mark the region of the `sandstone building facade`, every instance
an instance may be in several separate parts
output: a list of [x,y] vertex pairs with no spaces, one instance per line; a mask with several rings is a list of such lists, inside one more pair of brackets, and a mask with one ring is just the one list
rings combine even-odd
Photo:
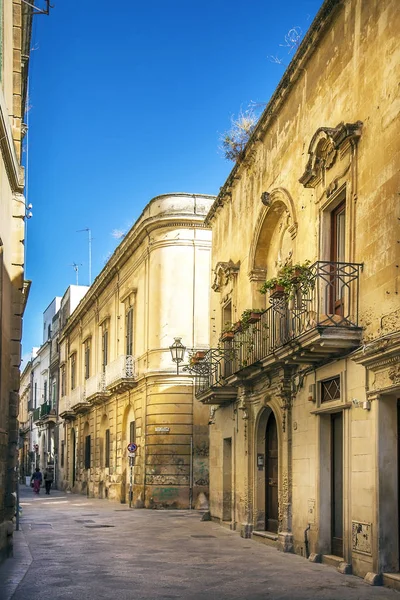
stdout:
[[[251,537],[317,560],[328,560],[361,576],[399,572],[400,391],[399,224],[399,46],[398,41],[399,7],[397,1],[326,0],[321,8],[206,219],[213,233],[212,267],[214,274],[211,308],[212,321],[211,348],[197,369],[196,397],[210,409],[210,508],[212,517]],[[291,272],[286,288],[262,295],[259,291],[265,281]],[[299,262],[301,268],[298,275],[291,268]]]
[[26,209],[24,195],[24,174],[21,165],[21,148],[24,129],[23,122],[26,96],[31,24],[31,8],[22,4],[21,0],[0,3],[0,48],[1,52],[0,73],[0,213],[0,561],[12,552],[12,521],[15,511],[15,497],[18,432],[18,404],[20,348],[22,317],[27,296],[28,286],[24,280],[24,228]]
[[[194,400],[193,376],[183,370],[178,376],[169,349],[175,337],[181,337],[186,346],[207,348],[209,338],[209,301],[211,233],[204,225],[204,218],[215,198],[196,194],[172,194],[155,197],[146,207],[138,220],[120,244],[77,308],[60,330],[59,472],[58,481],[63,488],[97,497],[107,497],[126,502],[132,500],[134,506],[185,508],[195,504],[200,493],[208,491],[208,410]],[[131,442],[138,446],[132,473],[133,500],[130,496],[131,474],[127,446]]]

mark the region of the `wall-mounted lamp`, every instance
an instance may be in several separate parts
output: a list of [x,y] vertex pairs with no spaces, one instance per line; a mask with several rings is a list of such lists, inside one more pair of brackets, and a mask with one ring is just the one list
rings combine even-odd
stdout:
[[364,401],[360,401],[357,399],[352,399],[352,403],[354,407],[359,408],[370,411],[369,410],[371,409],[371,402],[368,400]]
[[176,363],[177,367],[177,375],[179,375],[179,364],[184,360],[184,356],[186,351],[186,347],[181,343],[181,337],[175,337],[174,340],[175,340],[173,344],[169,347],[171,353],[172,359],[172,361]]

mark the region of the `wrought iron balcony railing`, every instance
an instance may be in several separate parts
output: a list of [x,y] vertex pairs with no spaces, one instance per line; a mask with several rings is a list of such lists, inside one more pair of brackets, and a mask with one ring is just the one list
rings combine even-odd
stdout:
[[[280,355],[287,357],[302,348],[302,362],[312,362],[357,345],[361,331],[358,325],[360,264],[319,261],[310,267],[310,276],[306,283],[294,283],[293,292],[289,297],[283,293],[275,294],[270,298],[271,306],[263,312],[257,322],[249,325],[245,329],[236,331],[230,341],[221,341],[220,347],[210,349],[199,363],[190,369],[196,376],[196,395],[200,396],[210,388],[227,385],[226,379],[242,370],[263,363],[267,359],[278,360]],[[314,350],[323,335],[327,338],[319,347],[319,353]],[[346,334],[350,330],[354,331],[350,334]],[[314,344],[311,348],[310,341]]]
[[50,403],[44,402],[40,407],[40,416],[41,418],[50,414],[51,408],[51,407]]

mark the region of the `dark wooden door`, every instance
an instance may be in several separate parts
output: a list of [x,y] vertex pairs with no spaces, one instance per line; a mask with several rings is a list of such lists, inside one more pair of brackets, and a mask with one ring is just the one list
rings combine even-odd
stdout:
[[71,433],[71,439],[72,449],[71,447],[72,453],[71,451],[72,457],[72,463],[71,467],[72,471],[72,486],[74,486],[76,477],[76,443],[75,430],[73,429]]
[[[346,205],[344,200],[331,212],[331,255],[330,260],[335,263],[341,263],[345,262],[345,235],[346,213]],[[343,285],[341,284],[340,271],[340,266],[332,266],[332,274],[330,310],[332,314],[344,315],[344,302]]]
[[332,554],[339,556],[343,556],[343,420],[342,413],[336,413],[331,415],[331,470],[332,477],[331,500],[331,513],[332,517],[331,524]]
[[278,440],[276,420],[272,412],[268,420],[266,428],[266,468],[265,472],[266,478],[266,515],[265,522],[267,531],[274,532],[278,532]]

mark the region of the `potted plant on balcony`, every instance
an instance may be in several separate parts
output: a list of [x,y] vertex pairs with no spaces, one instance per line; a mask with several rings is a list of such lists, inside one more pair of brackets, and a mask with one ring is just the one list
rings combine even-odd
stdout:
[[220,338],[220,341],[224,341],[223,342],[232,340],[233,339],[235,334],[234,331],[233,327],[234,327],[231,323],[227,322],[222,330]]
[[259,309],[255,309],[251,308],[253,309],[247,309],[242,313],[241,318],[242,330],[248,329],[248,327],[252,324],[258,323],[260,321],[261,317],[263,311]]
[[275,297],[285,295],[285,287],[283,278],[279,277],[276,277],[266,280],[260,289],[260,293],[265,294],[269,292],[271,297]]
[[315,284],[315,280],[313,272],[310,267],[310,261],[307,260],[303,263],[298,263],[291,265],[287,265],[281,268],[277,276],[267,280],[260,289],[260,293],[265,294],[269,291],[272,298],[284,295],[289,299],[293,299],[300,289],[302,295],[307,295],[308,291],[313,288]]
[[242,326],[243,325],[241,319],[233,324],[232,329],[233,333],[238,333],[243,331]]

